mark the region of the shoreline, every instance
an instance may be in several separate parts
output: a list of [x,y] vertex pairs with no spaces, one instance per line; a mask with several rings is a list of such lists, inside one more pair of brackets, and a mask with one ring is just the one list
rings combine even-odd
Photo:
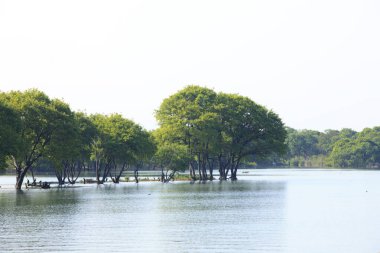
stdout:
[[[97,184],[96,182],[88,183],[83,183],[83,179],[75,184],[65,184],[60,186],[55,182],[50,182],[50,183],[54,184],[49,187],[51,188],[44,189],[40,187],[31,186],[27,187],[25,187],[25,182],[23,185],[21,189],[22,191],[27,190],[47,190],[51,189],[68,188],[75,188],[90,187],[94,185],[98,186],[105,185],[118,185],[129,184],[150,183],[159,183],[163,184],[162,182],[155,179],[148,179],[144,178],[139,180],[139,183],[137,183],[133,180],[129,181],[124,180],[119,182],[120,183],[113,183],[112,181],[106,182],[102,184]],[[8,191],[10,190],[15,191],[15,184],[11,184],[7,183],[9,184],[0,184],[0,192],[4,191]],[[191,182],[191,180],[183,179],[178,179],[176,180],[170,181],[170,183],[181,182]]]

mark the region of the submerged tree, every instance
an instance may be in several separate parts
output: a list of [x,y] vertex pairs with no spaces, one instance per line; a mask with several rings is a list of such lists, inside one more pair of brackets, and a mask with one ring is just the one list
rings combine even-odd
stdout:
[[60,101],[56,101],[56,107],[63,113],[65,118],[60,121],[61,125],[52,135],[50,145],[46,146],[46,151],[43,157],[50,162],[50,164],[54,169],[59,185],[63,185],[67,178],[67,171],[69,167],[69,163],[72,159],[76,158],[80,148],[81,148],[79,140],[79,131],[74,117],[74,113],[70,109],[68,105]]
[[156,144],[151,133],[143,129],[136,124],[134,128],[134,133],[131,137],[129,142],[130,142],[131,151],[133,156],[134,164],[133,163],[135,182],[138,183],[139,181],[139,170],[141,169],[150,162],[156,150]]
[[161,171],[160,181],[164,183],[171,181],[178,172],[186,170],[189,166],[189,163],[193,160],[189,153],[187,146],[183,144],[175,143],[171,142],[166,139],[167,133],[163,132],[162,129],[156,129],[152,134],[154,138],[157,148],[155,153],[151,161],[155,168],[159,168]]
[[103,184],[105,180],[109,175],[114,183],[119,183],[121,177],[124,171],[125,171],[132,166],[145,159],[145,156],[152,156],[154,152],[154,146],[150,139],[149,133],[136,124],[132,121],[124,118],[119,114],[115,114],[108,116],[98,114],[91,116],[92,120],[98,131],[98,136],[91,145],[92,159],[94,163],[96,174],[98,184]]
[[96,129],[86,115],[82,113],[72,113],[69,107],[62,103],[62,111],[66,111],[67,116],[60,129],[54,133],[51,143],[47,149],[46,153],[44,156],[50,163],[54,169],[59,185],[65,184],[66,180],[71,184],[75,184],[75,183],[83,169],[88,165],[90,158],[90,145],[92,140],[96,134]]
[[86,114],[79,112],[74,114],[75,122],[74,132],[77,139],[75,148],[72,154],[71,159],[67,159],[63,161],[68,180],[70,184],[74,184],[84,169],[88,169],[90,165],[90,159],[91,153],[90,146],[93,140],[97,134],[97,130],[90,119]]
[[219,93],[218,98],[217,111],[220,116],[221,121],[219,125],[220,147],[218,156],[219,162],[219,170],[221,178],[225,180],[230,172],[232,180],[236,180],[238,167],[245,158],[253,156],[261,158],[277,153],[284,153],[286,149],[285,142],[286,132],[284,126],[281,120],[276,114],[257,104],[248,98],[239,95]]
[[237,170],[243,159],[253,155],[264,157],[276,153],[284,152],[285,148],[284,142],[286,134],[282,121],[276,114],[262,106],[258,105],[248,98],[242,96],[222,93],[218,94],[212,90],[196,86],[189,86],[164,100],[156,113],[156,117],[159,123],[161,133],[165,136],[166,142],[177,143],[186,147],[190,160],[189,165],[191,178],[195,179],[197,170],[200,181],[214,178],[212,172],[215,165],[219,164],[220,179],[226,180],[229,174],[232,180],[236,180]]
[[196,170],[200,180],[209,180],[207,172],[207,164],[210,154],[210,143],[216,139],[216,133],[217,115],[213,110],[217,94],[213,91],[209,89],[196,86],[189,86],[184,89],[164,100],[156,114],[161,130],[160,130],[166,141],[183,145],[187,147],[188,156],[192,158],[189,164],[191,178],[196,179]]
[[19,142],[18,148],[9,153],[11,158],[16,171],[16,189],[21,189],[24,178],[29,169],[43,156],[55,133],[60,131],[65,124],[64,123],[67,118],[66,111],[61,109],[62,102],[58,100],[52,100],[42,92],[32,89],[24,92],[14,91],[7,93],[2,93],[1,98],[2,102],[13,109],[21,123],[21,126],[17,134]]

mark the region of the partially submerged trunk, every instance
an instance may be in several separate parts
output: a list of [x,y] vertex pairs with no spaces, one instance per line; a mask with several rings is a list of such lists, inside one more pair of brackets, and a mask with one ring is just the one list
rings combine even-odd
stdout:
[[72,163],[67,162],[66,167],[66,173],[68,181],[71,185],[75,184],[85,166],[84,167],[84,163],[81,161],[77,161],[75,162],[70,162]]
[[36,182],[36,177],[35,179],[34,171],[33,167],[30,167],[30,170],[33,182]]
[[231,179],[232,181],[236,181],[237,179],[237,171],[240,164],[240,160],[241,158],[239,157],[237,158],[232,161],[231,168]]
[[[27,173],[38,160],[42,155],[40,153],[36,154],[34,154],[34,148],[32,152],[29,156],[27,156],[25,160],[17,161],[15,157],[11,157],[13,158],[13,165],[16,170],[16,182],[15,187],[17,190],[21,190],[24,179]],[[35,181],[34,174],[32,170],[33,181]]]
[[227,180],[230,166],[230,159],[225,158],[221,153],[218,157],[219,171],[219,180]]
[[139,174],[139,170],[137,166],[136,167],[134,171],[134,176],[136,184],[137,183],[139,183],[139,179],[138,178]]
[[16,167],[16,182],[15,187],[17,190],[21,190],[24,178],[26,174],[29,169],[29,167],[25,167],[25,168],[18,167],[17,169]]
[[114,161],[113,166],[114,170],[114,174],[112,174],[112,170],[110,171],[110,175],[113,182],[114,183],[119,183],[120,181],[120,179],[123,173],[127,168],[126,162],[125,161],[119,170],[116,168],[118,167],[116,163]]
[[210,173],[209,178],[209,180],[212,180],[210,181],[214,180],[213,173],[215,163],[215,159],[211,158],[209,158],[208,161],[209,175]]
[[160,168],[161,166],[161,180],[159,180],[163,183],[167,183],[171,181],[174,177],[176,172],[176,170],[172,170],[167,168],[165,170],[164,166],[161,165]]
[[56,176],[58,180],[58,185],[61,186],[65,184],[66,176],[66,171],[64,167],[62,168],[56,169],[55,172]]
[[175,175],[176,171],[168,170],[166,170],[166,173],[162,173],[163,177],[162,175],[162,180],[160,180],[164,183],[167,183],[173,180],[173,179]]
[[112,159],[107,159],[105,163],[103,163],[99,160],[96,160],[95,163],[95,167],[97,184],[104,184],[104,183],[109,175],[112,167]]
[[195,167],[194,162],[191,161],[189,164],[189,171],[191,179],[194,181],[196,180]]

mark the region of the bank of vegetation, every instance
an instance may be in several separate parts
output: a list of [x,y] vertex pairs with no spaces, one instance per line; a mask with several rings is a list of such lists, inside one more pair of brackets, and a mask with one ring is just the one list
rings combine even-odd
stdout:
[[327,130],[323,132],[308,130],[298,130],[287,128],[287,136],[286,143],[288,147],[288,152],[285,158],[282,162],[292,167],[326,167],[349,168],[380,168],[380,127],[366,128],[359,133],[351,129],[333,130]]

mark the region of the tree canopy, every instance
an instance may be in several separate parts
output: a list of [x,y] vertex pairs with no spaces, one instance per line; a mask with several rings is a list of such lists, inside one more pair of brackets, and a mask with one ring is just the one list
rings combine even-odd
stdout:
[[0,153],[0,170],[5,168],[6,161],[6,157],[12,154],[17,152],[18,145],[20,142],[20,136],[17,134],[20,130],[21,125],[21,121],[17,118],[16,113],[13,109],[5,104],[2,100],[4,95],[0,93]]
[[130,166],[136,166],[138,162],[152,156],[154,152],[155,148],[154,144],[148,132],[141,127],[130,120],[124,118],[118,114],[113,114],[109,116],[98,114],[91,116],[91,120],[97,129],[98,133],[91,146],[92,160],[94,161],[97,179],[99,183],[103,183],[106,177],[111,176],[114,182],[118,183],[123,172]]
[[185,88],[164,100],[156,113],[156,117],[160,126],[161,138],[164,142],[180,144],[185,146],[191,159],[189,163],[190,173],[194,180],[197,172],[200,180],[213,179],[213,170],[214,166],[219,166],[220,179],[226,179],[231,172],[231,180],[236,180],[237,169],[244,158],[254,155],[258,157],[264,157],[274,153],[280,153],[285,151],[284,141],[286,134],[282,121],[275,113],[257,104],[248,98],[234,94],[217,93],[210,89],[193,85]]
[[45,154],[49,144],[53,139],[59,136],[55,134],[65,128],[65,125],[71,112],[68,106],[63,102],[57,99],[52,100],[44,93],[34,89],[23,92],[17,91],[12,91],[8,93],[2,93],[1,96],[2,103],[11,108],[15,113],[15,118],[20,121],[20,127],[16,133],[18,142],[17,149],[10,150],[9,156],[11,157],[13,166],[15,167],[17,176],[16,181],[16,188],[20,189],[25,175],[32,166]]
[[119,114],[107,115],[96,114],[88,116],[83,113],[76,113],[71,110],[68,104],[58,99],[51,99],[44,93],[35,89],[23,91],[13,91],[5,93],[0,93],[0,164],[3,168],[7,159],[16,171],[16,188],[20,190],[25,176],[41,159],[54,170],[60,184],[64,184],[66,179],[71,183],[75,183],[82,169],[86,167],[90,169],[94,168],[96,172],[98,183],[102,183],[109,175],[117,183],[125,169],[129,166],[135,165],[138,161],[150,159],[154,152],[155,145],[149,133],[141,127],[132,121],[124,118]]

